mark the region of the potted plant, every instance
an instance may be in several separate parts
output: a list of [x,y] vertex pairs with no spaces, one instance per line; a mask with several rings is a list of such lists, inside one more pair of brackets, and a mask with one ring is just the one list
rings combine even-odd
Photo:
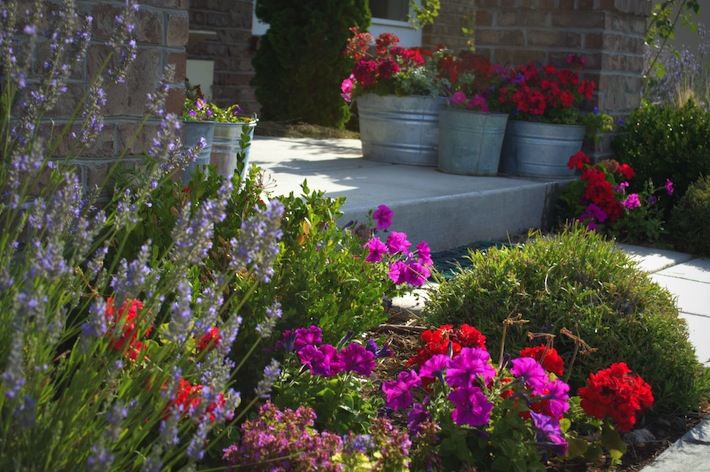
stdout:
[[[189,180],[189,175],[196,166],[210,164],[215,166],[217,174],[226,178],[231,178],[237,169],[243,179],[248,164],[250,153],[250,144],[257,121],[256,116],[249,117],[241,115],[242,110],[240,106],[236,104],[223,108],[213,103],[208,103],[205,99],[199,84],[193,86],[186,80],[186,96],[183,114],[183,122],[185,127],[184,142],[185,147],[192,147],[198,144],[200,138],[204,137],[208,145],[201,149],[197,159],[183,173],[183,181]],[[243,154],[241,160],[239,154],[243,148]]]
[[[581,150],[585,136],[596,137],[598,132],[611,130],[613,120],[610,116],[597,111],[587,112],[582,110],[583,101],[591,99],[596,85],[593,80],[581,80],[577,71],[569,69],[558,69],[550,64],[540,69],[532,62],[511,70],[511,79],[517,88],[503,98],[515,106],[507,126],[501,159],[501,172],[507,174],[539,177],[572,178],[575,172],[566,166],[570,156]],[[574,54],[567,57],[568,64],[584,65],[584,59]]]
[[473,54],[463,50],[452,64],[449,77],[453,85],[454,92],[447,106],[441,109],[439,119],[439,144],[438,167],[442,172],[470,175],[497,175],[502,145],[509,113],[513,107],[509,102],[500,100],[500,96],[507,96],[513,86],[507,70]]
[[[444,91],[448,84],[439,74],[439,65],[448,52],[444,50],[431,51],[418,48],[398,47],[399,39],[392,33],[382,33],[375,41],[370,33],[362,33],[355,27],[350,29],[354,35],[348,42],[345,54],[355,60],[352,74],[341,85],[343,97],[348,101],[357,100],[361,140],[364,158],[378,161],[413,165],[436,166],[438,141],[438,112],[445,104]],[[375,54],[368,52],[374,40]]]
[[[258,121],[255,115],[250,117],[241,115],[242,110],[240,106],[235,104],[226,108],[222,108],[211,102],[208,107],[212,112],[212,117],[215,122],[215,128],[210,163],[215,166],[217,174],[230,179],[237,170],[243,180],[249,163],[250,153],[250,144]],[[240,152],[244,153],[240,157]]]
[[190,176],[196,167],[209,164],[212,148],[215,126],[215,122],[212,118],[213,113],[202,95],[199,86],[191,87],[186,79],[186,96],[182,116],[182,141],[183,147],[188,154],[196,150],[196,155],[190,159],[181,174],[181,180],[185,183],[189,182]]

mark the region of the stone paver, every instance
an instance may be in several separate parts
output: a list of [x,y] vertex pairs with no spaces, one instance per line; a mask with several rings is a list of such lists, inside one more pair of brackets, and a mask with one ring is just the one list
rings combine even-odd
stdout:
[[642,469],[642,472],[706,472],[710,470],[710,420],[706,419],[695,428],[687,433],[678,441],[672,445],[665,451],[650,465]]

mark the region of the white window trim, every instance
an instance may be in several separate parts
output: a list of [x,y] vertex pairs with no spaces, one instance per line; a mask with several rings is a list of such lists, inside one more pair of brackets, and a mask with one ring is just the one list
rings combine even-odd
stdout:
[[[422,33],[421,29],[415,29],[410,23],[402,21],[397,21],[380,18],[372,18],[372,24],[369,31],[375,38],[383,32],[387,32],[395,34],[400,40],[399,45],[403,47],[417,47],[422,45]],[[270,26],[256,18],[255,7],[256,0],[253,0],[253,6],[252,13],[253,17],[252,24],[252,35],[259,36],[264,35]]]

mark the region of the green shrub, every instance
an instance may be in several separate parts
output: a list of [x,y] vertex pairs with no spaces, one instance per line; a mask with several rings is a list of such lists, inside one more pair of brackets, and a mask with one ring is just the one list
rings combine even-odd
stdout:
[[628,255],[596,233],[576,227],[555,236],[537,236],[519,248],[492,248],[485,253],[470,252],[472,267],[463,270],[451,280],[442,284],[425,307],[424,316],[432,325],[469,323],[486,335],[489,353],[499,353],[504,320],[521,314],[527,325],[509,328],[505,343],[506,352],[516,354],[520,348],[541,343],[528,341],[527,332],[556,334],[555,346],[566,361],[567,369],[576,347],[571,338],[559,334],[566,327],[597,351],[587,355],[577,355],[569,381],[573,390],[583,385],[587,376],[616,362],[625,362],[652,386],[655,399],[654,412],[661,413],[697,408],[703,395],[707,395],[710,377],[699,377],[701,369],[688,338],[686,324],[679,316],[672,296],[636,267]]
[[[675,184],[677,197],[681,197],[692,182],[702,175],[710,175],[710,114],[691,100],[681,107],[666,105],[645,104],[633,112],[630,117],[622,126],[621,132],[613,142],[612,147],[618,161],[627,163],[636,171],[637,176],[629,191],[636,192],[641,191],[644,184],[651,178],[655,186],[664,185],[668,178]],[[660,202],[668,215],[670,208],[669,201]]]
[[710,256],[710,178],[704,176],[691,184],[687,191],[673,209],[669,223],[675,247],[680,250],[704,256]]
[[279,121],[299,121],[338,128],[343,128],[349,117],[349,106],[341,97],[341,82],[351,73],[352,61],[342,53],[351,34],[348,28],[356,26],[365,29],[370,25],[371,17],[367,0],[323,0],[303,2],[292,0],[262,0],[256,3],[256,15],[271,26],[262,38],[253,62],[255,73],[253,81],[264,118]]

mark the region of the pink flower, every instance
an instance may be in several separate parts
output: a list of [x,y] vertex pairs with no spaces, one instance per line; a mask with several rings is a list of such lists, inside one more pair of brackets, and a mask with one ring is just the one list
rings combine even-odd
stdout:
[[465,93],[461,91],[456,91],[452,96],[450,100],[451,104],[461,105],[465,103],[466,99],[467,98]]
[[449,394],[448,399],[456,406],[451,416],[456,424],[467,424],[471,426],[482,426],[488,424],[493,405],[481,391],[478,387],[461,387],[454,390]]
[[388,276],[397,286],[406,282],[406,274],[409,269],[403,261],[396,261],[390,266]]
[[630,194],[625,200],[621,202],[623,206],[630,210],[632,210],[640,206],[640,203],[639,198],[637,194]]
[[387,245],[389,249],[390,254],[395,254],[398,252],[406,253],[411,244],[407,239],[407,235],[402,232],[392,232],[387,240]]
[[364,245],[364,249],[368,249],[368,254],[365,259],[370,262],[379,262],[383,259],[383,254],[388,250],[387,246],[381,241],[377,238],[372,238]]
[[389,228],[392,224],[393,212],[390,208],[385,205],[379,205],[377,209],[374,211],[373,216],[377,224],[377,229],[382,230]]
[[348,102],[352,102],[352,92],[354,84],[354,77],[352,74],[341,83],[341,96]]
[[668,179],[666,179],[666,182],[665,187],[667,192],[669,196],[673,195],[674,189],[674,185],[672,181]]
[[421,385],[421,380],[418,374],[413,369],[408,372],[404,371],[399,373],[397,380],[384,382],[382,386],[382,390],[386,395],[386,402],[387,406],[396,410],[406,408],[412,405],[413,401],[412,393],[412,389]]

